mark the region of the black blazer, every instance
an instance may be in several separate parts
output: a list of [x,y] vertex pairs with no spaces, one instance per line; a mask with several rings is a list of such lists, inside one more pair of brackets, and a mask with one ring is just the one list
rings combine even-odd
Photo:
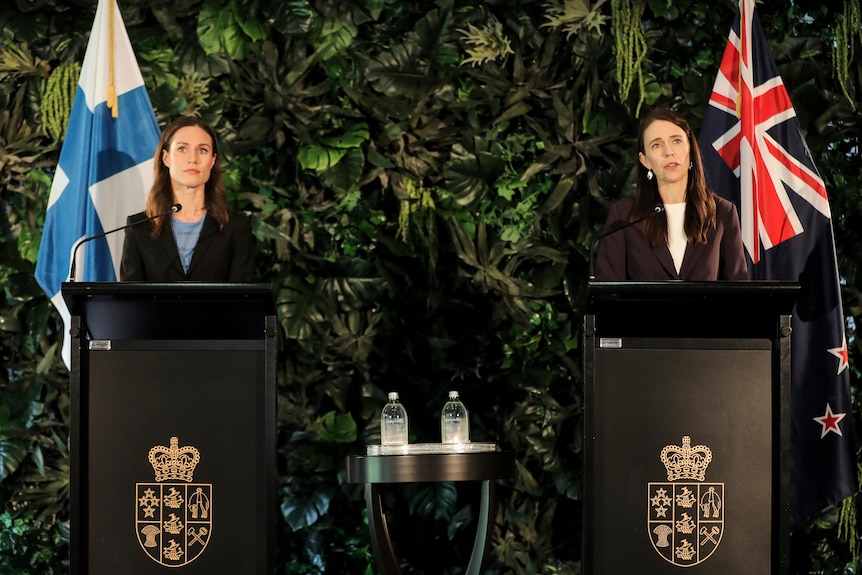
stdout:
[[[747,269],[736,208],[731,202],[715,195],[716,209],[716,228],[709,230],[706,244],[687,244],[682,264],[678,274],[668,247],[665,242],[654,249],[635,225],[603,238],[600,243],[595,274],[596,279],[602,281],[658,281],[673,280],[704,281],[727,280],[739,281],[748,279]],[[605,232],[617,229],[629,221],[629,216],[634,204],[634,198],[628,198],[615,203],[611,208],[605,228]]]
[[[217,223],[210,217],[206,218],[193,254],[188,275],[184,272],[174,238],[169,226],[165,226],[161,235],[154,239],[151,234],[152,223],[143,223],[126,228],[120,270],[120,281],[176,282],[180,281],[225,282],[252,282],[254,273],[253,252],[253,241],[249,219],[244,215],[231,212],[228,223],[220,232]],[[128,217],[127,223],[132,224],[146,219],[146,214],[142,212]]]

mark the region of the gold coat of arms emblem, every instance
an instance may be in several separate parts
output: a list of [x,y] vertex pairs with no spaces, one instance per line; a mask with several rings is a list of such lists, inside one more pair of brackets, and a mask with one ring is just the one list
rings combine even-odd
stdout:
[[212,531],[212,484],[193,483],[193,474],[200,459],[200,453],[195,447],[189,446],[180,447],[178,437],[170,437],[170,446],[155,445],[149,452],[148,458],[155,472],[155,483],[136,483],[136,531],[141,548],[152,559],[165,567],[183,567],[201,556],[209,541]]
[[667,482],[649,482],[648,487],[648,532],[653,547],[662,558],[675,566],[690,567],[706,561],[718,547],[724,532],[725,502],[725,483],[706,483],[706,470],[712,460],[712,451],[705,445],[691,445],[691,438],[685,435],[682,439],[682,446],[672,445],[665,446],[659,456],[667,471]]

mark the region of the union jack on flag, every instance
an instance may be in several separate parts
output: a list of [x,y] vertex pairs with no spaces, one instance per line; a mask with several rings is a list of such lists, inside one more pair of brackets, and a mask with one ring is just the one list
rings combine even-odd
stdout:
[[851,430],[848,358],[835,247],[826,188],[814,164],[787,91],[779,75],[767,41],[754,10],[753,0],[742,0],[728,40],[699,138],[710,187],[719,195],[735,202],[739,210],[743,240],[749,263],[749,275],[752,279],[800,282],[801,294],[793,312],[791,350],[791,521],[796,522],[855,493],[858,489]]

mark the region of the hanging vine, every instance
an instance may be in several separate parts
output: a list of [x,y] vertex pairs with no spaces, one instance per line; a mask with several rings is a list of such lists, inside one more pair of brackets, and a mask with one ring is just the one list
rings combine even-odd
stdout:
[[402,240],[413,250],[421,247],[429,255],[429,265],[432,270],[436,267],[437,259],[437,233],[435,212],[436,208],[431,189],[424,186],[421,181],[417,182],[409,178],[405,178],[405,189],[408,196],[401,201],[397,237]]
[[57,142],[62,141],[71,112],[73,99],[74,99],[82,66],[78,63],[71,64],[61,64],[55,68],[46,82],[42,96],[42,121],[45,131]]
[[612,34],[615,40],[614,49],[616,57],[616,70],[620,97],[625,101],[628,97],[636,79],[638,84],[638,101],[635,115],[639,115],[641,105],[645,100],[645,89],[642,65],[647,53],[647,45],[644,35],[641,17],[643,7],[642,3],[629,0],[612,0]]
[[[857,497],[853,495],[843,500],[840,506],[839,520],[837,527],[837,536],[846,540],[853,557],[853,564],[858,566],[862,552],[860,548],[860,541],[858,534]],[[862,465],[857,464],[857,475],[862,481]]]
[[838,22],[835,29],[835,37],[833,64],[835,76],[844,94],[854,111],[856,110],[856,102],[849,92],[850,64],[854,61],[856,39],[854,33],[862,40],[862,15],[860,15],[860,0],[845,0],[844,5],[843,19]]

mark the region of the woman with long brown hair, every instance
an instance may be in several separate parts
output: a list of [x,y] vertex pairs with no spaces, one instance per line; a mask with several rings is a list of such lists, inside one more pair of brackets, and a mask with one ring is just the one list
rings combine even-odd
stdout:
[[124,242],[120,274],[121,280],[164,282],[177,281],[248,282],[253,280],[253,242],[249,219],[228,209],[221,172],[218,142],[213,129],[197,117],[187,116],[175,120],[164,130],[154,157],[154,182],[146,202],[146,211],[129,217]]
[[691,281],[744,280],[748,277],[737,211],[732,203],[715,195],[708,189],[699,148],[688,122],[676,112],[662,108],[651,111],[641,122],[639,133],[639,149],[635,196],[618,201],[611,208],[598,254],[595,277],[604,281],[644,281],[687,280]]

